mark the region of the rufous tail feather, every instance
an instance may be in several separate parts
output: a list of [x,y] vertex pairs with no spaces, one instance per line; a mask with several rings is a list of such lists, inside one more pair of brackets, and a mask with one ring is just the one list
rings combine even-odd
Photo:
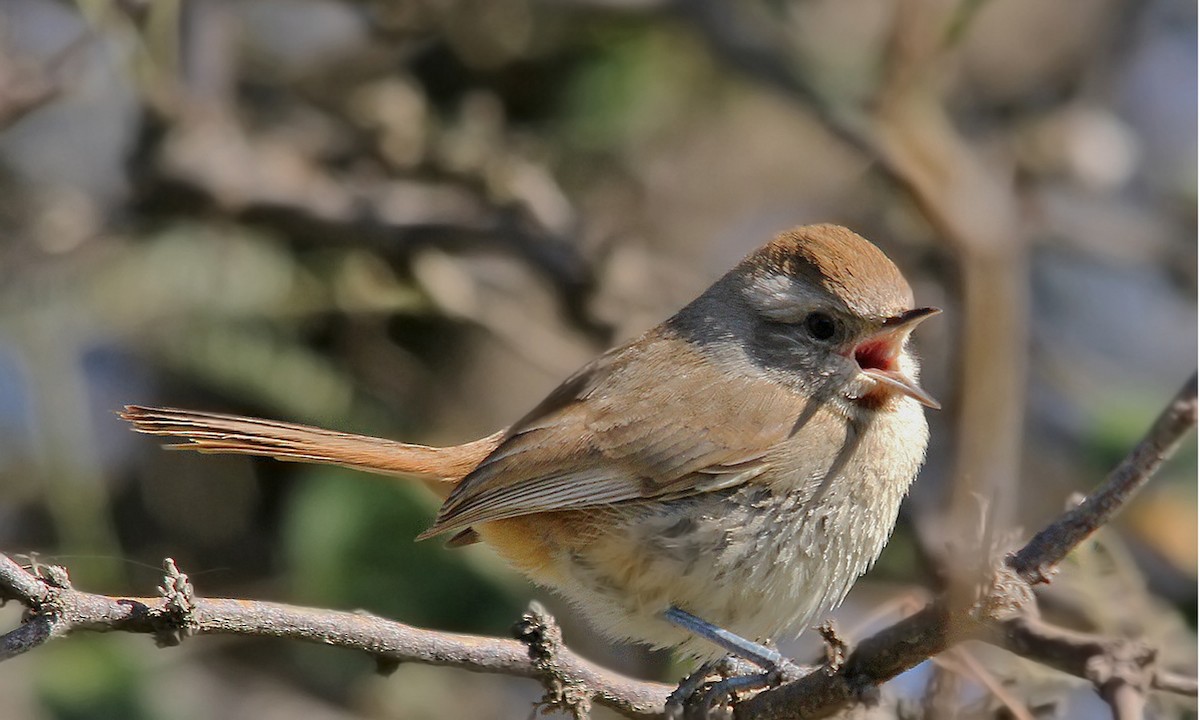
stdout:
[[303,425],[255,418],[187,410],[127,405],[119,415],[130,423],[136,432],[178,438],[185,441],[166,447],[210,453],[227,453],[264,456],[286,461],[332,464],[380,474],[416,476],[443,498],[500,443],[503,431],[463,445],[441,448],[403,443],[391,440],[339,432]]

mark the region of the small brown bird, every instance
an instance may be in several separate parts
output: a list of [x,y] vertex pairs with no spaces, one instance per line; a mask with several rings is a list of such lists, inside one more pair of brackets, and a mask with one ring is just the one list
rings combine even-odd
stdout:
[[909,334],[935,308],[914,308],[912,290],[892,262],[867,240],[842,227],[816,224],[787,231],[748,257],[674,316],[626,345],[608,351],[575,373],[525,416],[503,431],[460,446],[433,448],[260,419],[128,405],[123,415],[140,432],[185,438],[184,448],[345,466],[377,473],[417,476],[444,490],[445,501],[425,537],[453,532],[452,545],[482,540],[529,578],[566,596],[607,635],[712,657],[716,648],[697,639],[697,634],[731,649],[720,628],[747,638],[765,639],[800,630],[837,605],[879,555],[895,524],[900,503],[923,460],[929,433],[921,406],[939,406],[917,383],[918,363],[908,349]]

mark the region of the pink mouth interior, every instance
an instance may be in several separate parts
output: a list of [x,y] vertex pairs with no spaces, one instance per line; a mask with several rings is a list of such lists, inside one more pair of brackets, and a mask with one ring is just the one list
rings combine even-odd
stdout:
[[884,371],[891,371],[896,369],[896,356],[895,347],[889,342],[875,340],[877,341],[867,341],[857,346],[854,351],[854,356],[860,368],[864,370],[873,369]]

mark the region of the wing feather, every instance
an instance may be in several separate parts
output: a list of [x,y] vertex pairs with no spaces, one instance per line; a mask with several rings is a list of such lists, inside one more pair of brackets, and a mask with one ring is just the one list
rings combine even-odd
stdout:
[[636,342],[603,356],[566,381],[539,406],[512,427],[498,447],[456,487],[440,511],[437,521],[423,536],[462,529],[479,523],[539,512],[576,509],[642,499],[678,497],[737,486],[767,470],[769,449],[787,438],[805,403],[800,396],[762,376],[732,376],[716,369],[699,351],[658,329]]

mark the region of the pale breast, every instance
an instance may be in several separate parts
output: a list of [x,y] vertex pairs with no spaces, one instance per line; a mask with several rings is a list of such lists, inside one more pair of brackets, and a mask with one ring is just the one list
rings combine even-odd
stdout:
[[744,636],[758,640],[799,633],[837,605],[853,583],[875,561],[892,530],[902,498],[920,465],[927,437],[923,415],[915,403],[907,402],[858,428],[844,423],[840,442],[818,442],[814,437],[830,437],[830,427],[801,428],[773,457],[776,470],[741,487],[674,500],[624,504],[595,510],[606,515],[605,532],[553,553],[550,584],[582,608],[605,633],[616,638],[648,641],[658,646],[678,646],[692,655],[710,657],[719,651],[659,619],[671,604]]

